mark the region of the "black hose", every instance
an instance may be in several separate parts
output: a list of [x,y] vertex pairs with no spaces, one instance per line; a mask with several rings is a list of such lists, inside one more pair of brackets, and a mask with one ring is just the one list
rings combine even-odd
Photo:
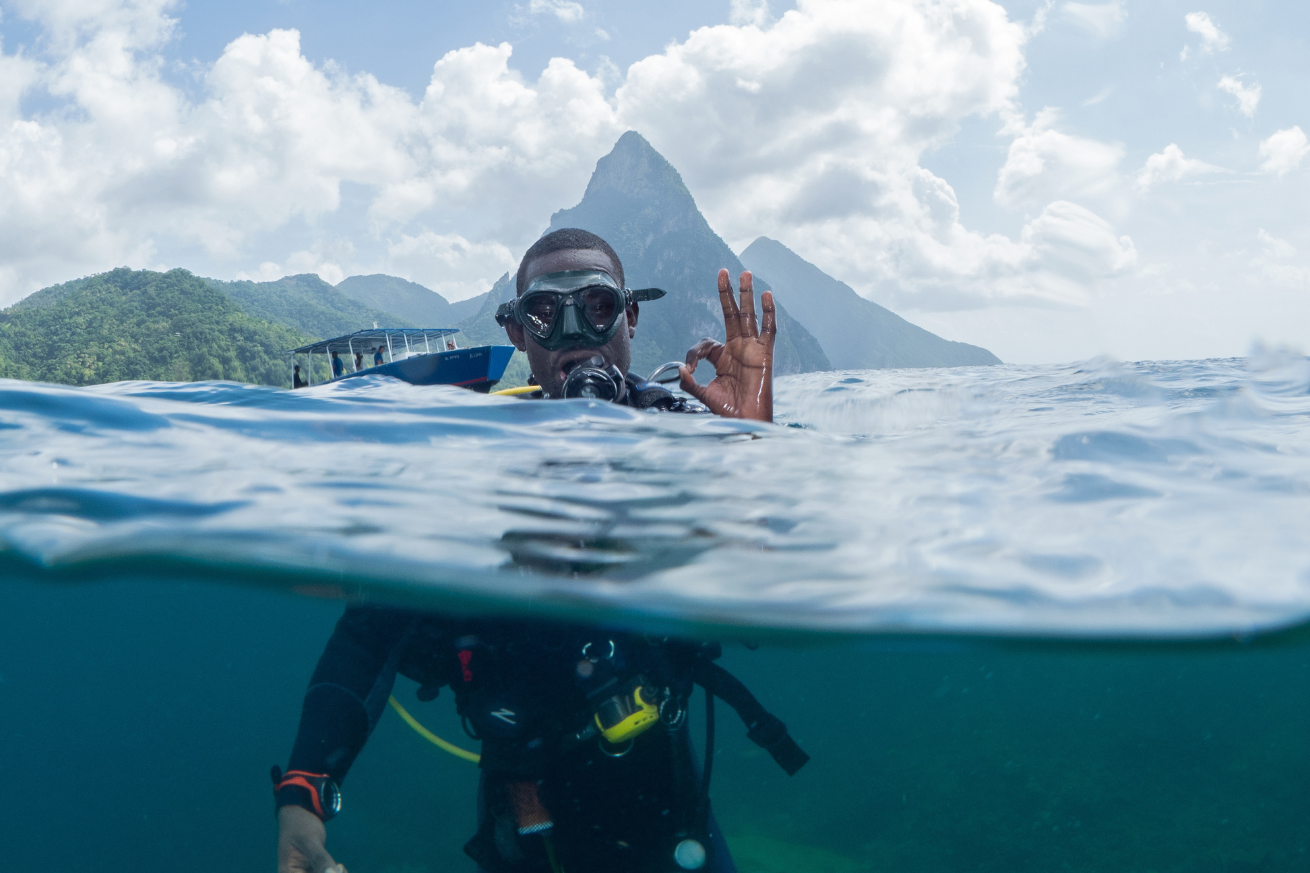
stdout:
[[766,750],[789,775],[794,775],[810,758],[788,734],[785,724],[766,710],[742,683],[721,667],[711,662],[701,662],[696,673],[696,682],[705,688],[707,692],[722,699],[735,710],[748,729],[748,738],[757,745]]

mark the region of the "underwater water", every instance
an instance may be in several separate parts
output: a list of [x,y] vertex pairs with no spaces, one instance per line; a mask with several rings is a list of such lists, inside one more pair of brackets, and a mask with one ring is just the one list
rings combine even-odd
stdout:
[[[275,833],[266,772],[288,754],[307,678],[347,596],[449,610],[573,618],[726,640],[724,662],[782,719],[814,760],[790,779],[745,738],[731,714],[720,717],[712,797],[741,871],[1020,870],[1265,871],[1310,869],[1310,555],[1303,538],[1310,515],[1310,363],[1296,355],[1262,352],[1237,360],[812,374],[779,380],[777,425],[645,413],[585,402],[534,403],[365,378],[295,393],[226,384],[121,383],[87,390],[0,381],[0,866],[17,870],[272,870]],[[460,850],[472,830],[476,769],[434,749],[388,712],[345,784],[345,811],[329,827],[329,849],[355,873],[470,870]],[[403,680],[396,695],[436,733],[466,743],[447,695],[421,705]]]

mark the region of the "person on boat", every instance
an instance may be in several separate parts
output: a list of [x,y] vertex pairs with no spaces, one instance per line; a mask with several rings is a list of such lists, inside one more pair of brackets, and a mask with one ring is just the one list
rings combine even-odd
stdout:
[[363,369],[363,352],[355,352],[354,359],[354,365],[355,373]]
[[345,371],[344,364],[339,357],[339,353],[334,350],[331,354],[331,365],[334,379],[335,378],[343,376]]
[[[278,873],[345,873],[327,851],[325,823],[340,806],[340,784],[384,711],[398,673],[417,680],[419,700],[430,700],[447,685],[470,734],[481,741],[478,831],[464,848],[482,873],[664,873],[683,869],[730,873],[736,868],[708,805],[709,763],[697,768],[686,723],[688,702],[696,684],[737,710],[753,739],[791,775],[808,760],[779,719],[766,712],[744,686],[715,663],[719,646],[590,626],[526,620],[463,618],[360,603],[346,608],[311,678],[287,772],[272,768],[279,829]],[[768,421],[772,419],[772,358],[776,324],[773,296],[763,293],[758,324],[750,273],[741,274],[739,302],[724,270],[717,278],[726,331],[725,342],[705,339],[689,350],[680,371],[681,385],[703,408],[628,373],[642,294],[626,290],[621,261],[604,239],[571,228],[544,236],[526,252],[517,275],[517,298],[497,313],[511,340],[527,356],[542,397],[568,397],[571,376],[581,367],[599,384],[610,378],[614,402],[639,408],[704,413]],[[701,359],[715,365],[716,377],[702,387],[691,376]]]
[[375,367],[380,366],[384,363],[383,350],[383,346],[380,345],[375,348],[373,359]]
[[301,374],[301,368],[299,364],[295,364],[293,371],[293,389],[298,389],[306,387],[308,384]]

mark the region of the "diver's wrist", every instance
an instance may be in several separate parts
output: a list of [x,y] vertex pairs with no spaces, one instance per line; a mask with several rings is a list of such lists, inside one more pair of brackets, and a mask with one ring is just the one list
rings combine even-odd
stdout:
[[278,767],[274,767],[271,772],[276,813],[286,806],[296,806],[306,810],[325,822],[336,816],[341,809],[341,793],[336,783],[328,774],[297,770],[289,770],[284,775]]

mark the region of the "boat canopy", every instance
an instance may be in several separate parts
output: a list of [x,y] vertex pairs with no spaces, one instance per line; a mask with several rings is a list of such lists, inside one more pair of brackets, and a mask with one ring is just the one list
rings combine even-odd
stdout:
[[444,350],[444,346],[436,341],[444,337],[459,333],[459,328],[375,328],[357,331],[351,334],[324,340],[292,350],[291,354],[313,354],[334,352],[352,354],[359,352],[371,351],[376,345],[385,345],[390,349],[394,343],[403,346],[407,352],[420,353]]

